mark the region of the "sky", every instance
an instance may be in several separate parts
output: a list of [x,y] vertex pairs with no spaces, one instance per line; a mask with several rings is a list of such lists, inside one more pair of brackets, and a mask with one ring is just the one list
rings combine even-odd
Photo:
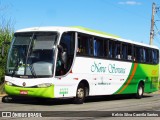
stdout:
[[[143,43],[149,44],[150,35],[151,21],[152,7],[152,3],[155,2],[157,8],[160,7],[160,0],[0,0],[0,16],[4,16],[6,19],[10,19],[12,21],[15,31],[21,29],[30,27],[51,26],[82,26],[88,28],[105,32],[119,36],[122,38],[131,40]],[[155,38],[153,44],[158,46],[160,49],[160,32],[157,31],[160,30],[160,20],[160,9],[158,10],[155,16],[156,23],[155,32],[156,33]]]

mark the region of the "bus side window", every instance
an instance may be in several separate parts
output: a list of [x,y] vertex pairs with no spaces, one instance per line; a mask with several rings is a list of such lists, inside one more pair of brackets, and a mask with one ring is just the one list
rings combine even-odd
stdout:
[[137,47],[136,45],[135,49],[136,53],[135,54],[136,56],[135,57],[137,62],[141,62],[141,51],[140,47]]
[[146,63],[151,63],[151,57],[152,59],[151,54],[151,50],[148,48],[146,48]]
[[98,38],[94,38],[93,42],[94,44],[94,56],[101,57],[103,57],[104,56],[104,52],[103,39]]
[[122,44],[122,58],[123,60],[127,60],[127,45],[126,44]]
[[79,34],[78,39],[77,54],[79,55],[83,55],[90,56],[93,54],[92,50],[93,52],[92,48],[93,50],[92,39],[90,36]]
[[108,58],[108,49],[109,51],[108,47],[109,48],[108,44],[108,40],[106,38],[104,41],[104,49],[103,47],[104,51],[103,49],[104,53],[104,57],[107,58]]
[[87,42],[87,52],[89,56],[92,56],[93,52],[93,39],[90,37],[88,37],[87,40],[88,44]]
[[152,58],[153,64],[157,64],[159,60],[158,61],[159,58],[158,51],[154,49],[153,51],[152,49]]
[[94,53],[93,51],[95,57],[96,55],[97,57],[97,50],[99,47],[99,45],[95,39],[93,40],[94,48]]
[[107,57],[112,58],[114,57],[113,53],[114,55],[114,42],[110,40],[109,43],[109,49],[108,54],[109,56]]
[[127,54],[127,58],[130,62],[133,58],[132,55],[132,45],[130,44],[126,45],[128,46]]
[[58,53],[56,65],[56,76],[65,75],[70,69],[72,65],[74,56],[75,46],[75,33],[73,32],[66,32],[68,33],[63,33],[62,37],[60,41],[60,44],[58,49]]
[[84,39],[80,34],[78,37],[78,51],[77,51],[79,55],[84,55],[85,53],[85,43]]
[[147,49],[143,48],[143,61],[145,64],[146,60],[146,50]]
[[115,43],[114,55],[116,59],[121,59],[121,44],[117,42],[118,43]]
[[140,56],[140,62],[143,62],[144,57],[143,54],[143,48],[139,48]]
[[148,57],[149,61],[150,65],[152,62],[152,49],[148,49],[149,53],[149,59]]

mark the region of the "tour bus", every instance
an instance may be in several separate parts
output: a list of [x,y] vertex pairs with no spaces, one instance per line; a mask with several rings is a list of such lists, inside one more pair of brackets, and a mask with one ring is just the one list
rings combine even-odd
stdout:
[[[10,96],[24,96],[40,98],[73,98],[75,104],[82,104],[87,96],[107,95],[124,94],[133,94],[137,98],[142,98],[144,93],[151,93],[157,91],[159,83],[158,79],[159,67],[159,51],[158,47],[123,39],[117,36],[94,30],[77,26],[78,27],[37,27],[24,29],[16,31],[13,39],[11,43],[7,61],[5,80],[5,91]],[[7,101],[7,98],[2,101]]]

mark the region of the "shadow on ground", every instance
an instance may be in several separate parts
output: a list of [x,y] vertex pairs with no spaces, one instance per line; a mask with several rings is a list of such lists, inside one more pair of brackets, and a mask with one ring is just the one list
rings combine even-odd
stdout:
[[[69,104],[73,104],[73,99],[71,98],[60,99],[56,99],[40,98],[27,97],[13,96],[15,97],[11,96],[4,96],[3,98],[2,96],[2,101],[5,103],[3,100],[7,97],[8,99],[9,97],[9,101],[5,102],[8,103],[21,104],[26,104],[39,105],[43,105],[47,106],[48,104],[48,106],[53,105],[60,105]],[[110,101],[126,100],[127,99],[137,99],[133,97],[135,96],[133,95],[108,95],[106,96],[98,96],[90,97],[86,98],[85,103],[97,102]],[[142,99],[144,98],[151,97],[153,96],[151,95],[145,95]]]

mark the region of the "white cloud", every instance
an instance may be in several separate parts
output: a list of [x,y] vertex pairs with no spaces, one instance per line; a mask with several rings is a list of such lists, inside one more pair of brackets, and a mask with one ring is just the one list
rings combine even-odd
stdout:
[[131,1],[127,1],[123,2],[118,2],[118,4],[125,5],[141,5],[142,3],[141,2]]

